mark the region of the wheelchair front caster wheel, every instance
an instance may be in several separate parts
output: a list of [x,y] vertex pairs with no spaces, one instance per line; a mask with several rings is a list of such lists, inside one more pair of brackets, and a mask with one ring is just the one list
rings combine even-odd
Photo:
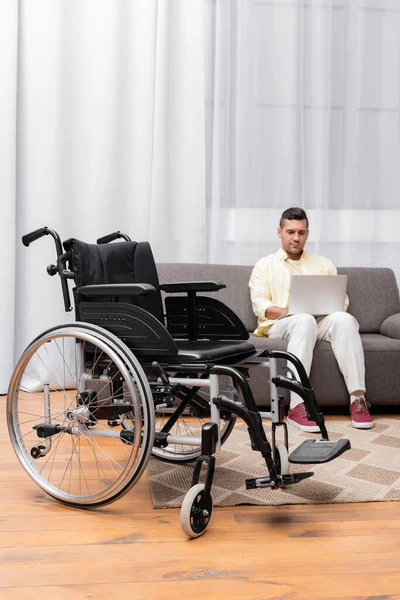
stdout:
[[276,469],[278,474],[282,475],[289,474],[290,468],[288,457],[288,452],[284,444],[278,444],[276,448],[275,461]]
[[183,531],[190,538],[195,538],[201,536],[205,531],[210,521],[213,507],[211,495],[209,494],[205,494],[205,484],[197,484],[190,488],[186,495],[182,504],[180,515],[180,520]]

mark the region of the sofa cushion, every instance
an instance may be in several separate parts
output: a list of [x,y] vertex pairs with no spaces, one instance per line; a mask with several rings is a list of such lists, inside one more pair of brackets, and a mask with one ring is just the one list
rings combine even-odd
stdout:
[[[360,326],[360,333],[379,333],[383,321],[391,315],[400,311],[399,293],[395,276],[392,270],[387,268],[372,268],[340,267],[337,272],[349,275],[348,292],[350,300],[349,313],[356,318]],[[253,266],[182,263],[157,264],[160,283],[166,283],[178,281],[215,280],[225,284],[227,288],[218,292],[204,294],[210,296],[214,296],[229,306],[241,319],[249,331],[255,331],[257,321],[252,309],[248,284]]]
[[360,333],[379,333],[383,321],[389,316],[400,311],[399,291],[394,273],[391,269],[385,268],[360,268],[354,267],[348,268],[342,267],[337,269],[339,274],[348,274],[348,287],[347,291],[350,301],[348,312],[356,318],[360,327]]
[[[361,337],[364,352],[377,352],[381,353],[390,352],[400,352],[400,339],[393,338],[378,334],[369,334],[363,333]],[[287,340],[276,338],[258,337],[251,333],[249,340],[257,350],[267,349],[286,350],[288,344]],[[330,343],[318,341],[314,349],[318,352],[332,352]]]
[[386,318],[382,324],[380,331],[382,335],[394,338],[400,339],[400,313],[396,313]]
[[[398,405],[400,399],[398,377],[398,368],[400,364],[400,340],[377,334],[361,334],[361,338],[365,355],[367,399],[374,404]],[[316,342],[310,377],[311,383],[316,395],[318,402],[321,406],[348,405],[349,396],[332,350],[330,342]],[[250,369],[252,387],[258,404],[263,405],[269,402],[269,393],[265,383],[262,378],[263,374],[255,370]],[[280,349],[284,350],[288,347],[286,340],[264,338],[251,335],[250,340],[257,349]],[[287,391],[279,391],[288,399]],[[279,369],[282,370],[284,362],[280,361]]]
[[249,340],[254,346],[258,350],[268,349],[271,350],[286,350],[288,342],[285,340],[277,338],[275,339],[271,339],[267,337],[261,336],[257,336],[252,333],[251,332]]

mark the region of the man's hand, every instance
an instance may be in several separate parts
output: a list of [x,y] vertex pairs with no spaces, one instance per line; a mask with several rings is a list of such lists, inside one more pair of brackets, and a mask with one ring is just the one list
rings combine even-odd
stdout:
[[265,317],[268,319],[274,320],[288,313],[288,309],[287,307],[283,308],[275,306],[268,308],[265,312]]

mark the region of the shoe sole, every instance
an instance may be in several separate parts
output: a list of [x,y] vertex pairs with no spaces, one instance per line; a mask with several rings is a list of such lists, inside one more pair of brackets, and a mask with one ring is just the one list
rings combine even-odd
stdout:
[[287,417],[287,422],[298,429],[305,432],[312,433],[320,433],[320,428],[317,426],[309,426],[301,425],[295,421],[290,419],[291,418]]
[[369,422],[363,423],[356,422],[352,420],[352,426],[357,429],[370,429],[374,427],[374,423],[373,422]]

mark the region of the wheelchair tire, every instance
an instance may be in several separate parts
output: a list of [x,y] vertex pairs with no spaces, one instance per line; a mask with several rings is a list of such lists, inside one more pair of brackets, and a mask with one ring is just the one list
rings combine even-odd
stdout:
[[282,475],[289,474],[290,470],[290,464],[288,458],[288,451],[284,444],[278,444],[276,448],[275,462],[278,474]]
[[209,493],[206,498],[204,491],[206,489],[204,484],[199,483],[190,488],[185,497],[181,507],[180,518],[181,526],[185,534],[190,538],[196,538],[202,535],[208,526],[211,518],[213,506],[212,499]]
[[66,504],[83,508],[99,507],[111,503],[129,491],[140,477],[149,459],[154,440],[154,409],[151,391],[144,371],[130,350],[113,334],[97,326],[77,322],[52,328],[36,338],[23,353],[12,375],[7,398],[7,419],[10,437],[17,456],[29,476],[49,495]]

